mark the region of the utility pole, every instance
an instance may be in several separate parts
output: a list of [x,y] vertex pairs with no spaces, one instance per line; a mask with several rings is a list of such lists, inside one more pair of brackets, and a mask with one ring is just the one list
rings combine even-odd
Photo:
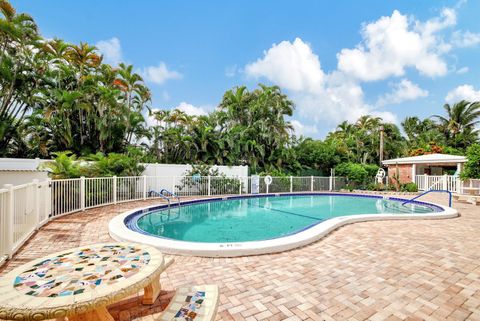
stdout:
[[383,158],[384,148],[384,127],[382,126],[381,125],[379,129],[380,133],[380,142],[379,153],[379,157],[380,167],[382,167]]

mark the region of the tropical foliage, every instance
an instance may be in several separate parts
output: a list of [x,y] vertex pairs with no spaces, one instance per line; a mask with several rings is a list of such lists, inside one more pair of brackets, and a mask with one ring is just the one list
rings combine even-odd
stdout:
[[468,160],[465,164],[463,170],[461,174],[462,178],[469,178],[480,179],[480,144],[475,144],[469,147],[468,147],[466,155]]
[[133,176],[138,176],[142,174],[145,168],[140,162],[139,153],[135,150],[129,149],[126,154],[122,154],[112,153],[105,155],[99,152],[80,159],[70,152],[63,152],[53,153],[55,157],[53,161],[44,163],[42,167],[50,172],[50,176],[54,179],[59,179],[78,178],[82,176],[89,177]]
[[147,134],[147,130],[143,114],[150,100],[150,93],[139,75],[133,72],[133,66],[121,64],[116,68],[102,63],[102,57],[93,46],[83,43],[76,45],[67,43],[59,39],[48,40],[41,37],[33,19],[25,14],[17,14],[12,6],[6,1],[0,1],[0,7],[3,17],[0,22],[0,156],[10,155],[21,156],[49,156],[55,151],[69,150],[81,156],[99,151],[104,153],[125,151],[126,147]]
[[190,116],[179,110],[160,110],[152,113],[157,123],[152,130],[152,143],[151,150],[160,162],[171,163],[198,163],[226,165],[248,165],[255,172],[261,169],[271,170],[282,168],[289,170],[293,170],[299,167],[292,148],[292,125],[284,118],[293,114],[293,103],[275,86],[260,85],[258,89],[250,91],[244,86],[228,90],[224,95],[217,110],[206,116]]
[[[193,116],[172,108],[152,109],[150,91],[133,66],[121,63],[117,67],[103,63],[103,58],[96,48],[86,43],[71,44],[59,39],[43,39],[33,18],[27,14],[17,13],[7,0],[0,0],[0,156],[56,158],[51,168],[55,176],[76,177],[89,171],[103,175],[133,175],[141,170],[133,163],[146,162],[233,165],[248,165],[252,173],[271,173],[277,175],[328,175],[332,167],[359,178],[373,175],[365,166],[369,164],[380,165],[380,130],[384,133],[384,159],[431,153],[445,153],[464,154],[469,146],[479,142],[480,103],[463,101],[444,106],[444,112],[428,118],[408,117],[401,123],[401,128],[378,117],[366,115],[353,122],[342,122],[322,140],[296,136],[289,120],[294,111],[294,103],[276,86],[261,85],[251,90],[244,86],[238,86],[226,91],[215,110],[207,115]],[[95,161],[95,167],[82,166],[87,161]],[[147,116],[153,119],[154,125],[147,126]]]

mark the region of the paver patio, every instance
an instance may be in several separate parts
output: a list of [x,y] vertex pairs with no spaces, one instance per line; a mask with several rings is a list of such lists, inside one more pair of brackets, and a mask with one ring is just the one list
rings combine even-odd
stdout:
[[[141,306],[138,295],[109,308],[116,320],[152,320],[164,308],[176,287],[192,284],[216,283],[220,286],[221,300],[217,320],[480,320],[480,207],[456,202],[453,206],[459,210],[461,216],[455,219],[441,220],[391,221],[358,223],[342,227],[317,242],[301,248],[277,254],[236,258],[204,258],[175,256],[175,262],[162,276],[162,284],[165,291],[153,307]],[[13,259],[0,269],[0,275],[21,264],[53,252],[77,246],[111,241],[108,232],[108,222],[114,216],[124,211],[160,201],[145,201],[104,207],[62,217],[47,224],[23,247]],[[446,197],[437,196],[425,199],[442,203]]]

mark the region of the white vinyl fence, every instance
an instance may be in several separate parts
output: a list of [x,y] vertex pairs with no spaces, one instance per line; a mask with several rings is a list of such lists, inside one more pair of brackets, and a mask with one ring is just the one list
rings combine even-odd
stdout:
[[[436,190],[447,190],[455,193],[466,194],[473,192],[473,194],[479,194],[480,190],[480,179],[473,179],[461,180],[458,176],[448,175],[415,175],[415,182],[418,187],[419,191]],[[478,193],[474,193],[476,189]]]

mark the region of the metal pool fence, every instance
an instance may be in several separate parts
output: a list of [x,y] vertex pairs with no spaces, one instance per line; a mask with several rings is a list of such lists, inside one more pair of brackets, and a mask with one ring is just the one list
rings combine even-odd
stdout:
[[[132,177],[106,177],[51,180],[42,182],[36,181],[18,186],[6,185],[0,189],[0,265],[20,248],[37,229],[50,220],[61,216],[91,208],[118,203],[164,197],[159,194],[163,188],[181,197],[211,196],[220,195],[238,195],[256,193],[318,192],[339,190],[347,186],[347,180],[343,177],[327,177],[311,176],[297,177],[293,176],[281,177],[272,177],[270,184],[266,184],[265,177],[254,178],[250,177],[196,176],[166,177],[162,176],[136,176]],[[473,179],[462,181],[455,177],[417,175],[415,180],[421,190],[436,189],[441,188],[461,193],[465,192],[480,191],[480,180]],[[259,184],[252,187],[252,180]]]
[[[222,195],[239,195],[252,193],[252,177],[196,176],[169,177],[155,176],[135,176],[133,177],[104,177],[51,180],[43,182],[35,181],[31,183],[15,186],[6,184],[0,191],[0,264],[14,254],[36,230],[51,219],[90,208],[131,201],[161,198],[159,194],[163,188],[181,197],[209,196]],[[271,184],[267,185],[264,177],[259,177],[258,193],[312,192],[317,191],[329,191],[341,189],[345,186],[346,180],[341,177],[320,177],[316,176],[300,177],[272,177]]]

